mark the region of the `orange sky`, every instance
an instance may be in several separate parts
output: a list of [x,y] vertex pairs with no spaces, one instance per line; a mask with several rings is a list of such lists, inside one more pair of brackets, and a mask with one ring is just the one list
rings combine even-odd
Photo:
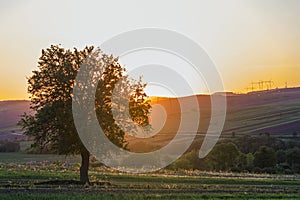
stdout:
[[[300,1],[261,0],[245,1],[236,0],[220,1],[215,0],[209,1],[200,1],[196,0],[187,2],[174,0],[141,2],[137,0],[130,0],[125,2],[109,1],[83,1],[79,2],[71,1],[45,0],[47,1],[30,0],[25,2],[17,0],[13,1],[0,1],[0,8],[0,100],[13,99],[27,99],[26,86],[26,76],[31,76],[31,71],[36,69],[37,62],[42,49],[52,44],[60,44],[67,48],[77,47],[81,48],[87,45],[98,45],[112,36],[125,31],[146,27],[152,27],[163,28],[180,32],[202,45],[209,55],[214,61],[222,77],[226,91],[245,92],[251,81],[268,80],[274,80],[274,87],[284,87],[286,81],[290,87],[300,85],[299,73],[300,69],[300,14],[299,10]],[[193,87],[200,93],[205,91],[195,83]],[[149,95],[164,95],[151,90]]]

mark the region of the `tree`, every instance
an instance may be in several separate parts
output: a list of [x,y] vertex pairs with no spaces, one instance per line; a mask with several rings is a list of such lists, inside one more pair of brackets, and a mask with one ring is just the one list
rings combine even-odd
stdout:
[[231,169],[236,163],[236,161],[240,153],[236,145],[230,142],[231,143],[225,143],[217,144],[209,154],[207,158],[207,161],[211,163],[213,167],[214,170],[231,170]]
[[198,157],[198,151],[196,149],[192,149],[194,150],[187,152],[174,162],[170,165],[167,167],[170,169],[175,169],[173,170],[182,169],[197,169],[199,167],[200,163],[200,161]]
[[239,153],[239,155],[236,160],[236,169],[239,171],[241,171],[247,168],[247,154],[241,153]]
[[296,164],[300,164],[300,149],[296,147],[293,147],[295,148],[289,149],[286,151],[286,160],[289,165],[292,166]]
[[275,152],[272,148],[264,146],[262,146],[255,152],[254,156],[254,160],[253,162],[255,167],[258,167],[262,169],[265,168],[270,167],[274,167],[277,161],[276,160],[276,156]]
[[[80,140],[73,121],[72,110],[72,92],[77,73],[81,65],[89,58],[89,62],[84,64],[96,65],[101,70],[98,84],[95,99],[95,104],[96,112],[99,122],[108,138],[114,143],[120,147],[126,148],[125,133],[116,124],[111,111],[112,105],[110,100],[116,83],[121,80],[125,88],[135,88],[135,90],[122,90],[131,92],[129,101],[131,118],[137,123],[144,126],[149,124],[148,119],[149,110],[151,106],[144,91],[145,85],[140,81],[134,82],[124,75],[125,69],[118,63],[118,59],[101,53],[99,49],[96,50],[92,47],[86,47],[80,51],[74,48],[74,51],[66,50],[59,46],[52,46],[43,51],[38,63],[38,70],[33,71],[33,75],[28,78],[28,90],[31,100],[31,109],[35,111],[35,115],[29,115],[25,114],[19,123],[23,128],[26,135],[34,139],[34,143],[31,147],[42,151],[46,150],[55,153],[68,155],[73,154],[80,154],[82,159],[80,170],[80,181],[84,183],[89,183],[88,173],[90,153]],[[93,83],[86,83],[88,85]]]
[[250,172],[251,171],[253,167],[254,157],[252,153],[248,153],[247,156],[247,168]]
[[276,157],[278,164],[286,162],[286,152],[284,150],[280,149],[281,150],[276,151]]

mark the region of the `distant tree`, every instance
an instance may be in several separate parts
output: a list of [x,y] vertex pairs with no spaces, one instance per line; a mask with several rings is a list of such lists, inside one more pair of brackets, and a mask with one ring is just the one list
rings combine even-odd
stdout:
[[234,141],[235,143],[238,147],[241,152],[246,154],[249,153],[254,153],[259,147],[260,146],[259,141],[262,141],[258,139],[249,135],[246,135],[238,138]]
[[239,155],[236,160],[236,165],[235,163],[236,168],[240,171],[246,169],[247,167],[247,155],[243,153],[239,153]]
[[272,137],[266,133],[264,134],[262,134],[258,137],[247,135],[237,138],[234,142],[238,147],[240,151],[247,154],[248,153],[254,153],[262,146],[267,146],[274,149],[275,150],[284,149],[286,146],[284,142],[284,141],[274,137]]
[[293,147],[295,148],[289,149],[286,151],[286,160],[289,165],[292,166],[296,164],[300,164],[300,149],[297,147]]
[[254,165],[253,163],[254,161],[254,155],[252,153],[248,153],[247,156],[247,168],[250,172],[251,171]]
[[194,150],[187,152],[183,155],[177,160],[167,167],[170,169],[197,169],[199,167],[200,163],[200,161],[198,155],[198,151],[196,149],[192,149]]
[[[114,143],[120,147],[126,148],[126,142],[124,138],[124,133],[116,124],[112,116],[111,107],[112,109],[111,98],[116,83],[122,78],[123,86],[132,88],[131,82],[127,76],[124,76],[125,69],[119,64],[116,58],[102,54],[100,50],[96,50],[92,47],[87,47],[80,51],[75,48],[74,51],[64,49],[59,46],[52,46],[43,51],[38,63],[38,70],[33,71],[33,75],[28,78],[28,90],[31,100],[31,109],[35,111],[35,115],[27,115],[26,112],[19,123],[23,128],[26,135],[34,139],[34,143],[31,147],[42,151],[46,149],[55,153],[68,155],[73,154],[80,154],[82,159],[80,170],[80,182],[89,183],[88,173],[90,153],[82,143],[77,132],[73,121],[72,108],[72,100],[74,83],[78,70],[88,56],[90,61],[86,64],[94,65],[103,70],[97,88],[95,99],[96,112],[99,122],[108,138]],[[149,101],[146,101],[147,96],[144,91],[145,84],[140,81],[134,84],[135,90],[130,95],[130,113],[133,120],[140,125],[147,125],[150,106]],[[88,85],[93,83],[85,83]]]
[[184,169],[193,169],[193,163],[191,161],[184,157],[181,158],[177,160],[168,167],[168,168],[173,170]]
[[199,156],[199,152],[195,149],[193,149],[193,150],[186,153],[185,153],[183,157],[190,161],[192,164],[192,169],[197,169],[199,167],[200,163]]
[[264,168],[270,167],[274,167],[276,163],[276,158],[275,151],[271,148],[265,146],[261,146],[258,150],[258,151],[255,152],[254,156],[254,160],[253,162],[255,167]]
[[276,157],[277,161],[279,164],[282,163],[286,162],[287,156],[286,157],[286,152],[284,150],[280,149],[281,150],[276,151]]
[[217,144],[209,154],[207,157],[206,161],[210,162],[214,170],[220,170],[224,171],[227,170],[231,170],[231,168],[235,166],[237,160],[240,154],[240,153],[236,145],[230,142],[231,143],[225,143]]
[[294,139],[289,139],[291,140],[287,140],[286,143],[286,149],[291,149],[296,147],[300,148],[300,142]]

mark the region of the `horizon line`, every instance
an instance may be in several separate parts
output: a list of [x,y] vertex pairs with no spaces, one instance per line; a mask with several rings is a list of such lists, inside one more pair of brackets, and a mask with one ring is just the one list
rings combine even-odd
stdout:
[[[278,90],[283,89],[293,89],[300,88],[300,86],[296,86],[294,87],[289,87],[277,88],[262,90],[258,90],[246,92],[242,92],[240,93],[232,91],[225,91],[210,93],[199,93],[190,95],[182,96],[176,96],[178,97],[172,96],[162,96],[164,95],[149,96],[149,98],[184,98],[194,96],[201,96],[199,95],[206,96],[220,94],[225,94],[229,93],[237,95],[241,95],[253,93],[259,92],[270,91]],[[26,99],[0,99],[0,102],[7,101],[30,101],[30,98]]]

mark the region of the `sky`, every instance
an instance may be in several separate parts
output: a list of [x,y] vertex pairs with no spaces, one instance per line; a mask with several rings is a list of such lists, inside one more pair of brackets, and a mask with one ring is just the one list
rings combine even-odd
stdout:
[[[37,70],[37,63],[42,50],[53,44],[60,44],[66,48],[76,47],[80,49],[87,45],[98,46],[103,42],[120,33],[140,28],[152,27],[172,30],[187,36],[202,46],[215,64],[221,75],[226,91],[245,92],[251,81],[268,80],[274,81],[274,87],[284,87],[286,83],[290,87],[300,86],[299,74],[300,70],[300,0],[229,0],[225,1],[217,0],[204,1],[198,0],[191,0],[187,1],[181,0],[153,0],[149,1],[137,0],[115,1],[117,0],[92,1],[30,0],[26,1],[16,0],[0,0],[0,100],[17,99],[28,99],[26,77],[30,76],[33,70]],[[153,89],[150,95],[157,95]],[[207,92],[199,90],[198,93]],[[193,87],[197,88],[197,82]]]

